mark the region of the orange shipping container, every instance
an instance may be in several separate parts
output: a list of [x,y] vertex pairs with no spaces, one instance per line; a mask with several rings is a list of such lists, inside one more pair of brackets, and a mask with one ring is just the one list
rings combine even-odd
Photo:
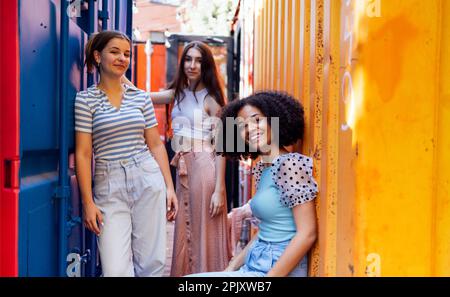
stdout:
[[[151,47],[146,50],[146,44],[140,43],[135,45],[135,52],[136,58],[135,69],[136,73],[135,82],[137,87],[143,90],[155,92],[162,90],[166,88],[166,47],[162,44],[152,44]],[[163,141],[165,141],[167,128],[168,125],[166,115],[166,105],[154,105],[158,126],[158,130]]]
[[242,46],[244,51],[241,67],[241,96],[254,90],[271,89],[288,91],[301,100],[305,108],[307,125],[305,141],[298,150],[314,157],[315,175],[320,185],[320,196],[316,203],[319,220],[319,239],[311,254],[310,276],[450,276],[450,129],[450,22],[446,16],[450,9],[450,0],[241,0]]

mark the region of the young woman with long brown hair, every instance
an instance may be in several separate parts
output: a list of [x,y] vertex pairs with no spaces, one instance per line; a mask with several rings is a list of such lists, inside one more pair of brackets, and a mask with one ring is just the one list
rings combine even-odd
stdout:
[[226,267],[231,256],[227,233],[227,211],[225,181],[225,157],[215,155],[214,143],[215,119],[219,120],[220,109],[225,105],[225,98],[223,88],[211,50],[206,44],[195,40],[186,45],[182,53],[176,75],[174,80],[166,91],[150,93],[150,97],[155,104],[173,104],[171,112],[171,119],[173,131],[172,148],[176,153],[171,164],[177,167],[176,193],[180,203],[179,211],[175,223],[175,229],[171,276],[181,276],[192,273],[222,270]]

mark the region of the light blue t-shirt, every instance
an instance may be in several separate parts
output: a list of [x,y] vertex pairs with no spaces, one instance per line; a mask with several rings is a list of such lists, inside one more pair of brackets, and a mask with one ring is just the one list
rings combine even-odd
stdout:
[[260,220],[259,229],[259,239],[271,242],[280,242],[292,239],[297,231],[292,211],[294,206],[313,200],[317,195],[317,184],[312,175],[312,159],[297,153],[282,154],[271,163],[268,168],[263,162],[258,163],[253,170],[257,184],[257,190],[250,202],[253,215]]

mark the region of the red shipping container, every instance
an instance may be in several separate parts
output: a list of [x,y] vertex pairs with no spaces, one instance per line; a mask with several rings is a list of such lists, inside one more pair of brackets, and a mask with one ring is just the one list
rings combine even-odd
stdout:
[[0,82],[1,95],[0,106],[0,180],[1,184],[0,189],[0,276],[18,276],[18,205],[19,183],[19,166],[20,162],[19,153],[19,86],[20,79],[19,70],[19,50],[18,7],[17,1],[0,1],[0,29],[3,42],[0,48],[0,56],[5,58],[1,61]]

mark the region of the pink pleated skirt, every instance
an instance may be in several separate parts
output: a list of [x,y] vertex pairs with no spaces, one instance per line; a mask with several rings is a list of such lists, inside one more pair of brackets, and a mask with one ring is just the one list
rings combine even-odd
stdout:
[[213,218],[210,217],[209,210],[212,195],[214,191],[216,179],[215,167],[215,152],[188,152],[186,153],[177,153],[171,164],[177,167],[176,191],[179,204],[179,209],[175,224],[171,276],[182,276],[194,273],[220,271],[226,268],[231,257],[231,248],[228,237],[226,201],[221,213]]

